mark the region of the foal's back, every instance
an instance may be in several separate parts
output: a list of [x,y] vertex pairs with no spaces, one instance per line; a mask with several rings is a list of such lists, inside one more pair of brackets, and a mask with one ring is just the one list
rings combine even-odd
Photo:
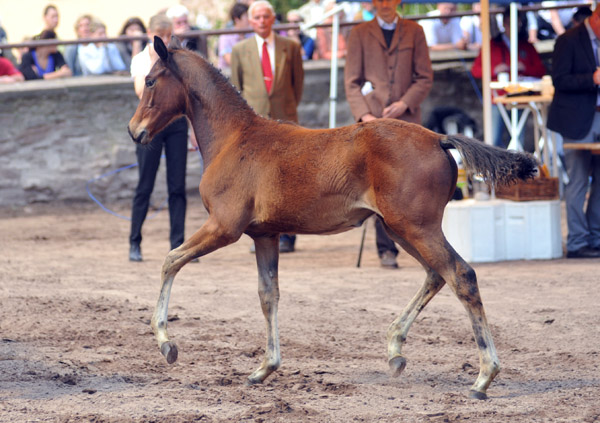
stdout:
[[[252,209],[249,225],[252,231],[274,231],[302,233],[328,233],[344,231],[360,224],[365,218],[374,213],[381,214],[380,207],[392,207],[389,203],[382,201],[380,197],[394,198],[396,208],[415,199],[419,186],[430,184],[443,187],[439,200],[428,198],[430,205],[437,204],[441,209],[446,203],[453,176],[446,154],[439,146],[439,135],[418,126],[394,120],[379,120],[377,124],[362,123],[336,129],[312,130],[292,124],[262,120],[253,130],[244,132],[224,150],[222,160],[217,159],[219,174],[212,174],[210,166],[203,178],[203,185],[210,186],[212,193],[219,192],[237,197],[244,196],[246,207]],[[429,193],[429,197],[440,189],[435,187]]]
[[237,150],[242,157],[251,152],[257,160],[279,166],[295,167],[316,166],[322,171],[339,166],[350,167],[357,162],[381,161],[403,167],[405,161],[425,159],[424,155],[430,156],[442,151],[439,142],[441,136],[418,125],[391,119],[380,119],[375,122],[361,123],[334,129],[309,129],[291,123],[270,121],[261,118],[260,124],[253,127],[249,133],[242,134],[236,142]]

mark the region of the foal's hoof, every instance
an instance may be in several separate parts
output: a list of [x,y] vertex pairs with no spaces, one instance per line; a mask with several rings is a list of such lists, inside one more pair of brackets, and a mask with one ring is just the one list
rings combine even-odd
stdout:
[[260,384],[262,384],[262,380],[261,379],[251,378],[253,377],[248,377],[245,384],[247,386],[252,386]]
[[392,377],[398,377],[402,372],[406,366],[406,359],[402,356],[396,356],[389,360],[389,366],[392,373]]
[[471,390],[469,392],[469,398],[480,400],[487,400],[488,398],[487,393]]
[[177,360],[178,356],[178,352],[177,347],[175,343],[171,341],[162,344],[160,348],[162,354],[166,359],[169,364],[172,364]]

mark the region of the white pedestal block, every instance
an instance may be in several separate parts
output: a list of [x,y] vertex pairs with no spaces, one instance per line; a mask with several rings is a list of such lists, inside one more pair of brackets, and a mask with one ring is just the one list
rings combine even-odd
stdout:
[[560,203],[557,199],[553,201],[509,202],[505,204],[506,246],[507,260],[530,259],[548,259],[562,257],[562,243]]
[[547,259],[562,257],[562,240],[560,222],[560,204],[558,200],[546,201],[516,202],[498,199],[487,201],[470,200],[450,201],[445,210],[442,226],[446,238],[456,251],[468,262],[492,262],[506,260],[535,259]]

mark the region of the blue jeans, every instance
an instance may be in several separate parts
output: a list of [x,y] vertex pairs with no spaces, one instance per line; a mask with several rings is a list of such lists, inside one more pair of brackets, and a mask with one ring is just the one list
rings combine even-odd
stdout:
[[[568,234],[567,239],[567,250],[573,252],[585,247],[600,248],[600,155],[595,155],[587,150],[578,150],[564,149],[565,165],[570,182],[565,186],[565,198],[567,217]],[[595,138],[600,134],[600,112],[596,112],[590,132],[582,140],[573,140],[565,138],[563,142],[584,142],[588,143],[595,142]],[[589,192],[587,207],[584,209],[588,188]]]
[[[503,120],[497,105],[492,105],[492,126],[493,144],[498,147],[505,148],[509,145],[504,140],[504,135],[507,134],[509,135],[509,143],[510,141],[510,132]],[[525,128],[523,130],[519,136],[519,141],[522,147],[524,142]],[[517,119],[521,117],[523,110],[518,110]],[[510,119],[511,112],[507,111]]]

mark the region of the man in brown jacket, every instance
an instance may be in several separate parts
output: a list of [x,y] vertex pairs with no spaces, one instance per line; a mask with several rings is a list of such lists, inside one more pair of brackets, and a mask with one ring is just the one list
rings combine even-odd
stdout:
[[[433,84],[433,73],[427,45],[423,29],[415,22],[403,19],[396,12],[402,0],[372,0],[376,13],[375,19],[355,26],[349,35],[345,72],[345,88],[347,99],[354,117],[358,121],[365,122],[379,118],[392,118],[421,124],[420,104],[426,98]],[[376,243],[382,267],[397,268],[396,258],[398,251],[394,243],[387,235],[380,219],[376,218]]]
[[[303,90],[303,82],[304,76],[301,45],[291,39],[277,35],[271,29],[275,21],[275,15],[272,5],[264,0],[259,0],[252,3],[248,11],[249,22],[256,35],[234,45],[231,56],[231,81],[239,90],[248,103],[259,115],[270,118],[298,122],[297,107],[300,102]],[[294,252],[296,235],[283,233],[280,237],[280,252]]]

